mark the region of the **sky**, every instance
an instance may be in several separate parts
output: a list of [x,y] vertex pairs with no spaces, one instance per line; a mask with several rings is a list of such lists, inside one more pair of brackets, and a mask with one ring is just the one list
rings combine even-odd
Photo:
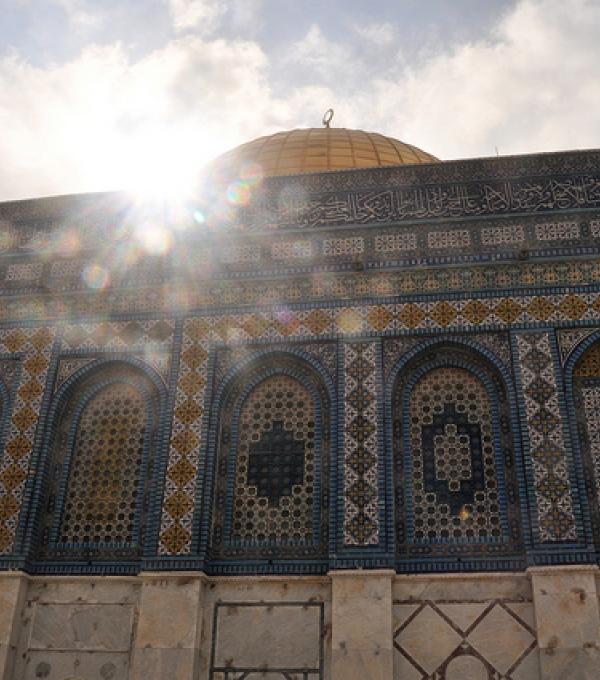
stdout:
[[112,190],[166,191],[189,190],[208,160],[244,141],[281,130],[319,126],[325,109],[335,109],[332,125],[380,132],[416,145],[441,158],[448,159],[600,147],[600,0],[0,0],[0,201],[59,194]]

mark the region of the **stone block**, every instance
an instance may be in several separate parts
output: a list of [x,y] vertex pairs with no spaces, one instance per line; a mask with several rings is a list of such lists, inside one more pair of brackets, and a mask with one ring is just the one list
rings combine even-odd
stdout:
[[223,604],[217,605],[216,616],[214,667],[224,668],[230,666],[234,668],[265,669],[302,669],[319,670],[321,655],[321,607],[317,605],[295,605],[278,603],[270,604]]
[[75,680],[91,678],[101,680],[128,680],[128,653],[43,651],[29,652],[22,680]]
[[600,650],[596,648],[587,648],[585,649],[558,649],[554,650],[544,649],[540,653],[541,680],[598,680],[600,676]]
[[160,577],[146,577],[143,583],[140,601],[140,614],[136,642],[136,648],[155,648],[159,649],[180,648],[194,648],[198,646],[200,624],[201,602],[203,583],[202,578],[197,576],[169,576]]
[[197,669],[199,662],[197,650],[191,648],[183,649],[147,648],[136,651],[133,667],[130,680],[196,680],[197,676]]
[[20,615],[24,604],[28,581],[26,576],[19,574],[0,574],[0,678],[7,678],[11,676],[15,657],[15,651],[20,630]]
[[580,680],[600,677],[600,615],[596,585],[597,567],[562,567],[534,568],[529,570],[532,580],[540,659],[541,676],[543,680],[552,680],[560,678],[576,678]]
[[590,570],[568,569],[559,569],[550,571],[532,571],[538,639],[540,648],[553,647],[582,647],[585,643],[597,641],[600,623],[594,574]]
[[382,680],[388,680],[392,678],[393,659],[391,650],[377,647],[369,649],[356,649],[340,648],[332,650],[332,679],[337,680]]
[[392,585],[393,571],[373,571],[331,572],[332,584],[332,679],[339,680],[350,678],[391,678],[393,673],[392,610]]
[[33,622],[28,648],[35,649],[105,651],[118,651],[129,652],[133,633],[133,607],[129,605],[107,604],[39,604],[35,606]]

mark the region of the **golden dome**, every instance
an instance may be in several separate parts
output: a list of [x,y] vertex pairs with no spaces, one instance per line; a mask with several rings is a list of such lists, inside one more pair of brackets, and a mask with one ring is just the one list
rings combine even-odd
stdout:
[[252,164],[260,165],[264,177],[350,169],[439,162],[437,158],[416,147],[381,134],[342,128],[321,128],[297,129],[261,137],[239,146],[217,158],[213,166],[228,176],[239,175],[241,169]]

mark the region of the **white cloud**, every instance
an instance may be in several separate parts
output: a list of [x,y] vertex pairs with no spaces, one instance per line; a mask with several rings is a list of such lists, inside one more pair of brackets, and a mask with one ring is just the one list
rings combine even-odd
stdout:
[[[416,63],[406,63],[391,47],[387,63],[369,61],[368,51],[354,52],[350,61],[342,46],[331,45],[321,31],[314,27],[294,53],[296,60],[317,72],[330,70],[336,77],[322,79],[329,84],[331,101],[335,101],[337,124],[381,131],[408,141],[446,159],[494,154],[496,145],[501,154],[520,153],[600,146],[600,45],[600,4],[594,0],[574,0],[567,4],[560,0],[521,0],[502,20],[493,34],[476,42],[456,46],[449,53],[433,55]],[[347,83],[339,69],[356,74],[352,83]]]
[[399,131],[412,141],[419,140],[443,157],[491,155],[496,145],[503,154],[598,146],[600,141],[600,121],[596,115],[600,102],[600,4],[592,0],[573,0],[568,3],[557,0],[523,0],[501,23],[493,39],[462,46],[449,55],[433,58],[417,71],[407,71],[398,87],[387,81],[379,83],[380,117],[393,124],[394,111],[398,111]]
[[266,58],[256,43],[205,41],[190,35],[175,41],[137,61],[131,61],[123,46],[90,47],[77,59],[67,64],[38,69],[14,56],[0,60],[0,156],[0,187],[4,198],[135,186],[139,178],[153,172],[167,181],[175,181],[189,170],[196,170],[221,150],[263,132],[262,122],[273,114],[269,110],[271,95],[265,74]]
[[140,177],[153,172],[175,182],[201,167],[206,160],[236,144],[281,129],[319,124],[323,111],[330,106],[336,109],[335,125],[376,130],[404,139],[444,158],[492,155],[497,145],[501,154],[600,146],[600,65],[600,4],[592,0],[523,0],[503,18],[494,34],[412,65],[401,62],[392,44],[388,58],[374,66],[367,51],[353,44],[332,42],[316,24],[275,63],[256,42],[205,38],[190,33],[141,58],[133,58],[125,45],[91,46],[69,63],[35,66],[17,55],[0,58],[0,200],[56,193],[128,188]]
[[195,29],[204,35],[208,35],[215,31],[226,9],[224,4],[218,0],[169,0],[170,9],[174,27],[176,31],[180,32],[192,29]]
[[54,2],[64,10],[71,24],[76,25],[77,27],[86,29],[96,27],[100,22],[100,17],[98,13],[92,11],[87,5],[86,0],[54,0]]
[[290,45],[284,59],[285,64],[288,69],[296,69],[299,75],[312,79],[312,82],[332,83],[336,84],[338,88],[349,87],[358,74],[358,69],[363,67],[363,62],[353,57],[352,46],[332,41],[324,33],[318,24],[313,24],[302,39]]
[[384,47],[389,45],[395,41],[397,37],[396,30],[392,24],[388,22],[373,22],[362,25],[360,24],[355,25],[354,29],[359,36],[369,42],[377,46]]

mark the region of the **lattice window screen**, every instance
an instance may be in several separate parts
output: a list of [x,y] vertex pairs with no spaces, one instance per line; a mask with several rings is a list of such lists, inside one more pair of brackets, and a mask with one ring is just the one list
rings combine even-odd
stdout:
[[414,536],[415,540],[432,539],[484,539],[501,536],[491,411],[486,389],[479,379],[468,371],[460,368],[438,368],[430,371],[415,384],[410,403],[410,443],[412,455],[412,487],[414,510]]
[[104,388],[92,398],[85,408],[79,420],[71,462],[71,467],[60,530],[60,542],[91,543],[128,543],[132,541],[137,500],[138,496],[146,420],[146,410],[142,394],[134,387],[126,383],[114,383]]
[[310,539],[312,535],[312,508],[314,500],[315,440],[314,403],[309,393],[298,381],[285,375],[279,375],[261,382],[246,399],[240,417],[234,499],[232,537],[236,539],[297,539]]

